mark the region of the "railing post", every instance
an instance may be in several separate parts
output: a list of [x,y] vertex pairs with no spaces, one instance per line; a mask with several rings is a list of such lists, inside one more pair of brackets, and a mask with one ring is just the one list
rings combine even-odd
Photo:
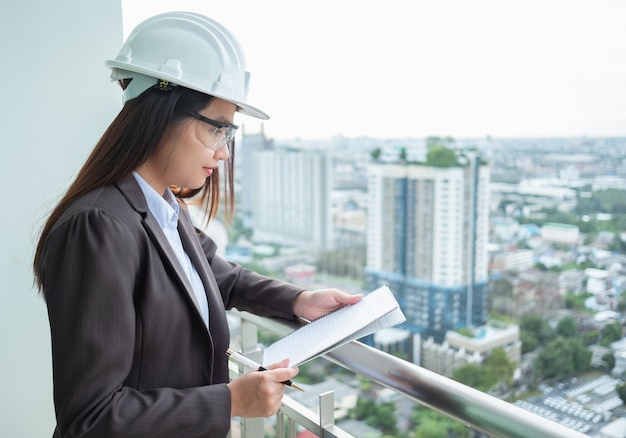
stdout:
[[279,411],[276,415],[276,438],[285,438],[285,423],[284,418],[285,416]]
[[288,429],[288,437],[291,438],[295,438],[296,436],[296,423],[293,419],[288,417],[287,423]]
[[328,391],[319,395],[319,422],[321,434],[320,437],[322,438],[326,436],[325,429],[330,426],[334,425],[334,391]]
[[[258,346],[257,326],[254,324],[241,318],[241,350],[244,355],[259,363],[262,361],[262,353]],[[241,427],[241,438],[264,438],[264,418],[242,418],[240,423]],[[246,371],[240,365],[240,374]]]

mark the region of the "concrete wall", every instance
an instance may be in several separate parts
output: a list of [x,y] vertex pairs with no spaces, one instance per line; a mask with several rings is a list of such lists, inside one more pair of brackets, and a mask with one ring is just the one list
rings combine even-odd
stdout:
[[115,56],[122,42],[122,13],[120,1],[102,0],[21,0],[4,3],[0,17],[0,175],[3,198],[0,215],[0,376],[2,387],[0,398],[0,436],[16,438],[44,437],[51,436],[55,422],[52,400],[51,366],[49,332],[45,304],[34,289],[31,267],[34,246],[42,221],[78,170],[99,137],[121,107],[121,96],[116,85],[109,82],[109,72],[103,63],[105,59]]

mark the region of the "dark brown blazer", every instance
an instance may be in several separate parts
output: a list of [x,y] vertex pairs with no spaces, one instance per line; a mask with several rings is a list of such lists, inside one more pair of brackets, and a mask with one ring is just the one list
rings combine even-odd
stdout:
[[180,209],[179,230],[184,247],[204,283],[209,306],[209,331],[203,323],[189,282],[159,225],[149,211],[144,195],[131,174],[119,183],[91,192],[73,204],[60,218],[48,236],[38,270],[43,282],[51,329],[54,395],[57,424],[53,437],[218,437],[227,435],[230,425],[230,398],[226,352],[229,342],[229,334],[224,309],[235,308],[260,314],[292,318],[292,304],[301,288],[261,276],[218,257],[214,241],[194,228],[184,207]]

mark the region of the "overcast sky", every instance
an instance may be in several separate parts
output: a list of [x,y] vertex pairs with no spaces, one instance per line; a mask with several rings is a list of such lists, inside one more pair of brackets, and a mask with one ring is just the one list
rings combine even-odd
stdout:
[[[236,34],[246,53],[251,78],[249,102],[269,113],[272,118],[263,125],[266,133],[274,138],[327,138],[335,135],[389,138],[438,136],[466,137],[535,137],[626,136],[626,0],[375,0],[320,0],[307,2],[290,0],[122,0],[125,37],[136,24],[156,13],[174,10],[194,10],[218,20]],[[239,115],[237,122],[245,124],[249,132],[260,128],[254,119]]]

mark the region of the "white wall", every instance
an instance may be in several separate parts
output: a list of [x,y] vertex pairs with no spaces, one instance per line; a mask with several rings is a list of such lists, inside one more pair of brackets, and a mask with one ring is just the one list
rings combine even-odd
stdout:
[[0,184],[3,194],[0,221],[0,436],[16,438],[51,437],[54,424],[49,333],[45,304],[33,287],[31,267],[34,244],[43,219],[77,171],[99,137],[121,106],[121,97],[117,87],[110,82],[104,60],[115,56],[122,42],[121,1],[101,0],[22,0],[3,3],[0,24]]

